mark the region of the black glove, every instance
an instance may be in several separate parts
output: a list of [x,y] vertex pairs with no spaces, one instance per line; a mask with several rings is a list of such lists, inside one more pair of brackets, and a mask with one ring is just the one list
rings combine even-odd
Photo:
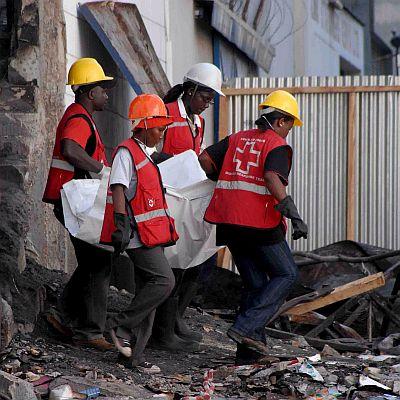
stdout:
[[115,254],[119,255],[121,253],[125,251],[129,244],[131,235],[131,230],[129,217],[127,215],[119,213],[114,213],[114,222],[117,229],[112,233],[111,238],[114,249]]
[[153,161],[157,164],[161,163],[173,157],[174,156],[166,153],[161,153],[155,152],[150,156]]
[[301,218],[299,214],[296,206],[291,196],[289,195],[282,200],[279,204],[275,205],[275,209],[281,213],[284,216],[291,219],[293,231],[292,236],[293,240],[297,240],[302,237],[307,239],[308,231],[308,227]]

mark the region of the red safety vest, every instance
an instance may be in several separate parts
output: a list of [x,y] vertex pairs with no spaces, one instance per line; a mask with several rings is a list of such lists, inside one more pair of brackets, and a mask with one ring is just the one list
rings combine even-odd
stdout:
[[213,195],[204,217],[206,221],[215,224],[229,224],[261,229],[268,229],[276,227],[281,223],[283,217],[274,207],[278,202],[267,190],[264,177],[264,164],[269,152],[280,146],[287,146],[287,142],[272,130],[262,131],[258,129],[237,132],[229,137],[229,144]]
[[[114,152],[114,157],[119,148],[124,147],[128,149],[132,157],[137,175],[137,189],[132,198],[126,197],[127,201],[127,211],[135,225],[141,242],[147,247],[153,247],[161,245],[165,246],[172,245],[177,241],[179,237],[175,229],[174,219],[170,215],[165,197],[160,173],[158,168],[147,156],[135,139],[130,138],[121,143]],[[111,234],[116,230],[113,220],[112,196],[110,192],[108,194],[105,216],[101,238],[102,243],[111,243]]]
[[[46,186],[42,200],[47,203],[55,203],[60,200],[61,196],[60,190],[64,184],[71,180],[79,174],[84,175],[82,170],[77,170],[61,155],[61,143],[63,130],[69,120],[76,118],[82,118],[89,124],[92,134],[88,141],[93,143],[94,150],[90,156],[108,167],[104,145],[98,132],[95,123],[83,106],[78,103],[73,103],[66,110],[57,128],[54,149]],[[77,129],[76,134],[78,139],[81,132]]]
[[188,150],[194,150],[198,156],[200,153],[200,149],[203,141],[204,133],[204,118],[200,116],[201,126],[195,129],[198,131],[194,137],[193,135],[187,119],[182,117],[179,110],[178,101],[167,104],[166,105],[169,115],[173,116],[175,121],[173,124],[169,125],[164,137],[162,152],[167,154],[176,155]]

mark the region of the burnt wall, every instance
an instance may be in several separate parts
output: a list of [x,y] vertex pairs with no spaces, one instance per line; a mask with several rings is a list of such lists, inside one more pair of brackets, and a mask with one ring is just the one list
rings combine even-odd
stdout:
[[13,282],[20,272],[24,270],[27,258],[32,258],[41,265],[62,270],[67,237],[64,230],[53,217],[50,208],[41,202],[41,198],[47,175],[51,150],[53,146],[57,122],[64,108],[64,91],[66,62],[65,57],[65,26],[62,5],[62,0],[21,0],[13,2],[14,6],[9,21],[9,35],[3,35],[2,46],[2,61],[3,71],[0,82],[0,296],[13,307],[13,295],[18,289]]

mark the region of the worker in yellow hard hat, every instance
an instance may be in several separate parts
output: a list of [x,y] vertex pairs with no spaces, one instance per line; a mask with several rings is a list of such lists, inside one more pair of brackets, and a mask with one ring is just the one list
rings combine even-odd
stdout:
[[[199,157],[199,161],[209,177],[217,181],[213,195],[205,214],[205,220],[217,226],[217,245],[227,245],[231,253],[244,283],[241,307],[234,324],[228,331],[228,336],[239,344],[237,355],[239,362],[251,362],[266,350],[265,326],[283,303],[298,277],[298,270],[288,245],[285,239],[286,227],[285,217],[291,220],[293,231],[292,235],[293,239],[307,238],[308,230],[299,213],[291,196],[287,195],[286,188],[292,163],[292,149],[285,140],[293,126],[301,126],[298,103],[291,94],[283,90],[275,90],[259,106],[261,110],[259,117],[255,122],[256,128],[232,134],[218,143],[207,148]],[[253,359],[242,360],[250,355]]]
[[[43,201],[54,205],[54,212],[57,219],[64,225],[64,219],[61,198],[61,189],[64,184],[73,179],[81,179],[89,177],[101,177],[108,167],[104,146],[93,117],[94,112],[103,110],[108,98],[107,90],[116,84],[112,77],[106,76],[100,64],[94,58],[81,58],[72,65],[68,74],[68,82],[75,94],[75,101],[66,110],[58,125],[53,153],[47,182],[43,197]],[[75,344],[92,347],[101,350],[108,350],[113,347],[103,336],[106,315],[107,297],[111,271],[109,253],[70,235],[77,259],[78,265],[66,286],[60,298],[58,310],[53,310],[47,316],[48,321],[57,331],[65,336],[71,336]]]

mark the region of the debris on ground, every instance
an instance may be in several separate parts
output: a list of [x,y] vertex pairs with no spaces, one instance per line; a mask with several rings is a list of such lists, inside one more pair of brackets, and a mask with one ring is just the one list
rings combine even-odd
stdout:
[[[236,350],[236,344],[228,339],[226,332],[235,317],[240,291],[240,277],[232,272],[215,268],[211,273],[212,279],[203,283],[211,289],[196,299],[195,308],[188,309],[187,322],[194,330],[202,332],[204,337],[201,349],[195,353],[172,353],[148,348],[145,352],[146,360],[159,366],[162,373],[147,375],[123,366],[116,352],[101,353],[91,349],[76,347],[70,342],[64,342],[48,327],[41,312],[54,304],[67,277],[60,272],[41,269],[37,266],[28,264],[25,277],[15,283],[21,297],[14,295],[18,302],[3,327],[11,339],[4,342],[0,355],[0,398],[15,400],[78,399],[179,399],[183,400],[242,399],[341,399],[400,400],[400,325],[398,292],[400,285],[397,272],[400,252],[393,252],[387,257],[384,250],[343,241],[311,253],[296,254],[296,262],[301,265],[301,282],[267,329],[267,342],[264,354],[258,354],[257,360],[242,362]],[[129,292],[112,287],[109,296],[109,314],[118,312],[128,305],[132,297]],[[36,305],[23,309],[22,298],[31,292],[35,297]],[[370,285],[366,291],[358,282],[366,277]]]

